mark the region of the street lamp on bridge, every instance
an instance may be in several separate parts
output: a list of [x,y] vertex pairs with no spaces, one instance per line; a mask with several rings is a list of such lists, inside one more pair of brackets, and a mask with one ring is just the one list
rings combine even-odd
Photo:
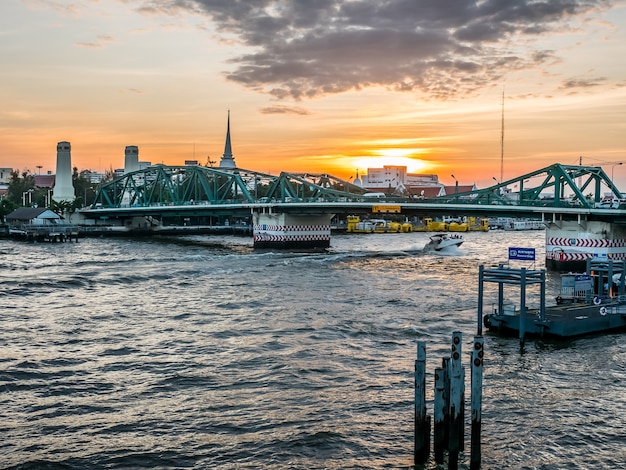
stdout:
[[[593,160],[598,162],[595,166],[599,166],[601,167],[605,165],[607,165],[611,166],[611,182],[613,181],[614,177],[614,172],[615,166],[618,166],[623,164],[625,162],[619,161],[620,162],[604,161],[600,161],[600,160],[588,157],[583,157],[589,160]],[[579,162],[582,167],[582,165],[583,155],[579,157]]]
[[615,166],[621,165],[624,163],[622,162],[611,163],[612,168],[611,175],[611,180],[613,183],[614,176],[614,172]]

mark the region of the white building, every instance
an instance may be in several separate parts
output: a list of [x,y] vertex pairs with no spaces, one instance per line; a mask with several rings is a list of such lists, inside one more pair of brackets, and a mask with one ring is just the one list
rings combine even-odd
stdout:
[[0,183],[7,183],[7,185],[10,181],[10,177],[12,170],[13,172],[12,168],[0,168]]
[[361,176],[361,186],[371,191],[378,192],[413,193],[412,189],[416,188],[433,187],[443,188],[443,185],[439,183],[437,174],[425,174],[407,173],[407,167],[389,165],[382,168],[368,168],[367,174]]

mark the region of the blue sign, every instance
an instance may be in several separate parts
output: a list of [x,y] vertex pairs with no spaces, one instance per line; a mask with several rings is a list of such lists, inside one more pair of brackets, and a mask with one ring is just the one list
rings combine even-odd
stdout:
[[535,261],[535,248],[515,248],[509,247],[509,260],[516,260]]

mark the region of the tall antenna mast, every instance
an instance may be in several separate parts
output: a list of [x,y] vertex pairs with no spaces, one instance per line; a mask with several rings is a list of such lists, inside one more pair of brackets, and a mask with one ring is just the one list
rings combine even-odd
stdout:
[[500,183],[502,183],[503,179],[503,170],[504,148],[504,87],[503,85],[502,96],[502,105],[501,128],[501,158],[500,179]]

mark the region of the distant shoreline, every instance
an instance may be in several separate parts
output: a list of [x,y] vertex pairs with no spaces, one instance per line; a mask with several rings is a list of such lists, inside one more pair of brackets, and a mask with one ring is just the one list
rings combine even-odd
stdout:
[[[248,236],[252,237],[252,227],[248,225],[198,226],[162,226],[149,229],[130,229],[125,227],[105,226],[94,226],[76,225],[76,231],[79,238],[116,237],[141,238],[155,236],[202,235],[232,235],[245,237]],[[29,239],[11,234],[6,230],[0,230],[0,239],[11,239],[19,241],[28,241]]]

